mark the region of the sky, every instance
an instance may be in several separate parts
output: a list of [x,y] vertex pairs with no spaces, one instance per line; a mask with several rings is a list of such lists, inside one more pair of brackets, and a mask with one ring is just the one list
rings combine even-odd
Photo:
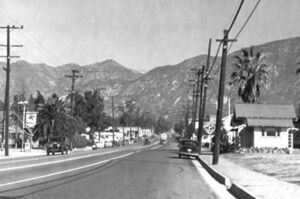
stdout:
[[[208,40],[212,37],[212,55],[215,54],[218,44],[215,39],[222,39],[223,32],[230,24],[239,4],[240,0],[0,0],[0,26],[13,25],[18,26],[23,25],[24,29],[11,31],[11,44],[23,44],[24,48],[13,48],[11,54],[20,55],[22,59],[32,63],[44,63],[51,66],[57,66],[69,63],[74,63],[85,65],[103,61],[107,59],[113,59],[125,67],[141,71],[146,71],[158,66],[176,64],[186,59],[203,54],[207,54]],[[231,49],[233,51],[253,45],[261,44],[271,41],[300,36],[300,0],[261,0],[257,9]],[[229,35],[230,39],[234,37],[256,4],[257,0],[246,0]],[[0,44],[6,44],[6,34],[5,29],[0,29]],[[0,54],[4,56],[7,50],[0,48]]]

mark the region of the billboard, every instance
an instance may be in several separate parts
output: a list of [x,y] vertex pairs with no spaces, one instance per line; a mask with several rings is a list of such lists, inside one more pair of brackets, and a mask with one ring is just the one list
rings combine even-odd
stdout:
[[29,112],[27,111],[26,113],[25,126],[31,128],[32,128],[36,125],[37,117],[37,112]]

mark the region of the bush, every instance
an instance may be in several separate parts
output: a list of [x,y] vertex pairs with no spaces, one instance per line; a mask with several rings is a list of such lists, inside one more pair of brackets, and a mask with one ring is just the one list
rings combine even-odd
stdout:
[[83,148],[87,146],[87,141],[85,137],[80,135],[81,134],[75,134],[72,140],[73,147],[79,148]]
[[252,147],[248,148],[241,148],[235,152],[240,153],[268,153],[285,154],[287,154],[289,153],[289,149],[287,148],[268,147]]

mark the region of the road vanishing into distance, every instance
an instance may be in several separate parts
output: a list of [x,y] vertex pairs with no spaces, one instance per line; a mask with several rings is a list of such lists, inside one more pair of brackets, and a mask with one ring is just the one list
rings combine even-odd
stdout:
[[178,199],[195,198],[208,199],[217,198],[217,196],[207,184],[194,165],[191,159],[178,158],[177,146],[176,142],[171,141],[164,145],[159,145],[147,146],[139,145],[92,151],[78,152],[67,155],[42,156],[26,158],[8,159],[1,160],[0,165],[0,199],[17,199],[21,198],[38,199],[109,199],[169,199]]

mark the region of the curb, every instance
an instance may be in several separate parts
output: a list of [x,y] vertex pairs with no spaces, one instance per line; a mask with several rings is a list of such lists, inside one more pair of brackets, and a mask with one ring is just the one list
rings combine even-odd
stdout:
[[241,186],[233,182],[227,177],[222,174],[221,174],[214,169],[210,166],[203,160],[199,156],[196,158],[199,162],[212,177],[217,181],[222,184],[226,187],[228,192],[232,194],[234,197],[244,199],[259,199],[259,197],[254,196],[247,191]]

